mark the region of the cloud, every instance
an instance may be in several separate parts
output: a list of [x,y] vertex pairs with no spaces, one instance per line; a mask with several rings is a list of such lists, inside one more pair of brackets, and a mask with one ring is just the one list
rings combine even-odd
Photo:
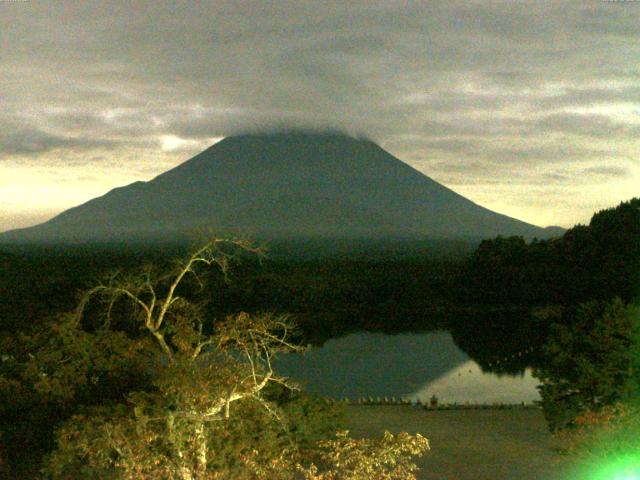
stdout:
[[13,155],[30,156],[40,154],[54,150],[91,150],[101,148],[115,148],[117,142],[101,139],[68,137],[51,134],[36,128],[24,128],[17,130],[0,132],[0,155]]
[[628,168],[613,166],[598,166],[584,169],[584,173],[589,174],[606,177],[625,177],[629,176],[630,172]]
[[623,124],[615,122],[605,115],[599,114],[585,114],[570,112],[562,112],[547,115],[538,120],[536,124],[540,131],[577,134],[598,137],[607,137],[618,134],[624,134],[628,131],[629,127]]
[[[7,2],[0,4],[2,63],[0,83],[3,93],[3,109],[0,113],[0,154],[43,160],[42,154],[54,150],[62,156],[95,150],[154,172],[154,158],[162,153],[183,154],[211,139],[247,130],[288,126],[335,128],[365,134],[430,175],[457,184],[475,180],[509,184],[514,175],[522,180],[517,189],[526,198],[525,182],[564,185],[566,175],[599,175],[589,167],[598,160],[633,177],[638,169],[625,166],[626,159],[635,154],[640,120],[632,107],[639,107],[640,75],[635,61],[640,55],[640,2],[511,2],[495,1],[397,2],[385,0],[363,2],[288,0],[273,3],[224,1],[183,4],[168,1],[104,2],[61,2]],[[162,138],[180,138],[182,147],[162,151]],[[610,114],[624,105],[631,106],[624,114]],[[540,202],[541,211],[553,207]]]

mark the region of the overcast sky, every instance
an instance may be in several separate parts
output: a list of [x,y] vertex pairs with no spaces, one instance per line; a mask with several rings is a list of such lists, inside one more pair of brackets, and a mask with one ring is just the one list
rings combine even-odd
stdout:
[[413,167],[483,206],[541,226],[586,223],[593,212],[640,194],[640,1],[424,1],[215,1],[211,2],[0,0],[0,230],[31,225],[118,186],[150,178],[180,163],[222,137],[244,129],[278,126],[335,127],[366,135]]

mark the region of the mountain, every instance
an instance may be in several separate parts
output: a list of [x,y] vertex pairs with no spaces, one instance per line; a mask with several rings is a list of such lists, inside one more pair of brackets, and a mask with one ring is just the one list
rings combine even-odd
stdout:
[[440,184],[399,160],[371,141],[334,133],[286,132],[282,133],[248,134],[228,137],[187,161],[147,182],[137,182],[113,190],[102,196],[70,209],[39,225],[0,234],[0,242],[71,242],[181,239],[198,230],[246,234],[268,238],[319,237],[380,238],[384,237],[481,238],[493,237],[499,234],[548,237],[549,231],[483,208]]

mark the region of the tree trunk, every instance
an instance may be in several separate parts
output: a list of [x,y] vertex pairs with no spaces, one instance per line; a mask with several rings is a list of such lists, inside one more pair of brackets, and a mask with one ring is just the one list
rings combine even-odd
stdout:
[[205,478],[206,476],[208,461],[207,457],[208,453],[207,439],[205,432],[205,426],[204,422],[197,422],[195,429],[196,452],[197,470],[198,478]]
[[193,474],[190,468],[180,445],[180,438],[175,438],[176,433],[174,429],[174,418],[172,414],[167,417],[167,425],[169,433],[169,439],[173,444],[175,449],[175,453],[178,459],[178,469],[177,474],[181,480],[194,480]]

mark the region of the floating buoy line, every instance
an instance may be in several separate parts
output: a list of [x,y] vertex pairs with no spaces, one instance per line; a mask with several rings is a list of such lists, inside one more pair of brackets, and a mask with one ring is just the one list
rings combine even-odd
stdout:
[[510,360],[512,360],[516,358],[520,358],[534,352],[536,348],[532,346],[526,349],[519,351],[507,356],[497,358],[491,362],[486,363],[489,367],[496,366],[500,365],[501,363],[505,363]]

